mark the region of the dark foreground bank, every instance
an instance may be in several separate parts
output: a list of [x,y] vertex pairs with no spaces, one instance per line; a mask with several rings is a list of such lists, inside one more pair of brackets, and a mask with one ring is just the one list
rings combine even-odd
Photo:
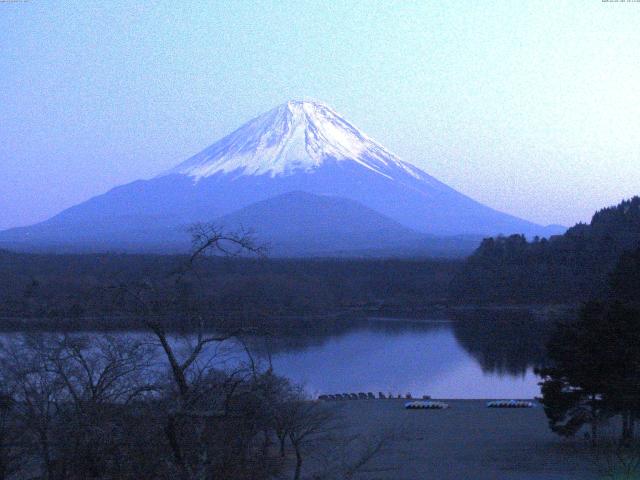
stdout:
[[562,439],[550,432],[543,410],[540,405],[529,409],[488,409],[484,400],[447,400],[451,408],[444,410],[404,410],[402,400],[365,400],[361,401],[332,403],[340,412],[349,429],[365,436],[386,438],[382,450],[367,467],[367,471],[359,473],[355,478],[371,480],[378,479],[497,480],[584,480],[605,478],[607,459],[604,455],[594,453],[583,438],[571,440]]

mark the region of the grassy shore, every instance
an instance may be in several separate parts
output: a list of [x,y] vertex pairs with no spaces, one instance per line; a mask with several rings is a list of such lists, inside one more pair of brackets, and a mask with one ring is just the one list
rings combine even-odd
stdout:
[[360,400],[335,402],[333,408],[338,409],[351,430],[372,437],[385,434],[388,439],[383,450],[369,467],[369,471],[360,474],[357,478],[371,480],[375,479],[498,480],[586,480],[602,478],[597,457],[592,454],[585,439],[562,439],[550,431],[541,405],[528,409],[489,409],[483,400],[457,400],[447,401],[452,408],[445,410],[404,410],[404,400]]

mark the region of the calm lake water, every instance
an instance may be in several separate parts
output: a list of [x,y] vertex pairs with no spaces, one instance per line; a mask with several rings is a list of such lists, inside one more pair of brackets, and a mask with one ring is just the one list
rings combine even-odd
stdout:
[[[298,345],[283,346],[270,355],[275,371],[303,385],[310,394],[356,392],[411,393],[415,396],[430,395],[434,398],[455,398],[468,399],[491,398],[531,398],[539,395],[538,379],[533,372],[533,367],[542,361],[543,340],[541,332],[533,332],[527,324],[505,325],[500,322],[490,324],[464,323],[438,320],[428,321],[373,320],[352,330],[333,335],[298,338]],[[534,331],[541,328],[534,325]]]
[[[249,338],[246,342],[256,361],[266,368],[270,362],[275,371],[301,385],[312,395],[339,393],[378,392],[418,396],[429,395],[435,398],[482,399],[491,398],[532,398],[539,395],[538,379],[533,372],[534,367],[544,362],[544,344],[552,325],[520,313],[490,313],[478,314],[473,312],[452,318],[407,320],[389,318],[346,321],[335,323],[310,322],[301,327],[297,321],[267,337]],[[248,360],[243,346],[226,343],[222,345],[211,344],[203,353],[201,363],[231,369]],[[175,346],[184,348],[183,354],[187,355],[194,336],[174,336]],[[147,338],[152,342],[157,341],[144,332],[120,332],[115,334]],[[2,341],[16,342],[20,334],[1,334]],[[166,362],[158,347],[158,367],[164,370]]]

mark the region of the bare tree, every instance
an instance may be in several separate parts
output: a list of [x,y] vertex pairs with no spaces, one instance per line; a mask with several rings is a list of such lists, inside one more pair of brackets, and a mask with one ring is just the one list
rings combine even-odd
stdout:
[[294,480],[299,480],[301,476],[304,453],[307,448],[313,448],[313,444],[318,442],[322,436],[326,436],[332,430],[336,428],[335,421],[335,411],[320,402],[300,399],[291,402],[286,406],[288,419],[287,434],[295,454],[295,461]]
[[[235,399],[240,386],[244,386],[250,375],[255,381],[255,369],[240,366],[232,375],[219,376],[209,358],[202,363],[201,359],[210,346],[217,346],[248,333],[246,329],[234,328],[229,330],[218,325],[216,333],[207,332],[206,325],[212,323],[206,321],[210,313],[201,299],[189,299],[188,281],[202,282],[198,269],[199,260],[210,255],[224,256],[263,255],[265,250],[256,244],[247,232],[231,233],[210,224],[197,224],[192,227],[193,248],[187,262],[172,274],[175,280],[174,289],[160,292],[151,282],[119,285],[118,289],[121,294],[133,300],[134,311],[157,340],[168,366],[171,382],[175,388],[175,400],[167,408],[165,431],[166,439],[172,453],[173,461],[182,479],[197,478],[211,461],[206,439],[212,424],[231,419],[231,398]],[[178,342],[166,329],[167,314],[181,318],[192,330],[188,342]],[[194,452],[194,443],[200,444],[199,454]],[[192,441],[194,434],[199,438],[199,442]]]
[[72,335],[66,334],[56,338],[48,354],[50,367],[64,383],[66,392],[78,410],[103,404],[126,404],[144,394],[155,390],[154,384],[146,378],[151,360],[151,350],[146,342],[126,336],[104,335],[90,337],[86,335]]
[[237,232],[229,232],[214,224],[208,223],[197,223],[190,228],[190,232],[192,236],[192,253],[190,259],[191,264],[203,256],[212,255],[237,256],[251,254],[262,256],[266,254],[267,248],[263,245],[257,244],[253,236],[253,232],[245,230],[241,230]]
[[38,456],[43,467],[44,478],[51,480],[55,478],[52,431],[59,400],[62,395],[62,384],[49,367],[46,354],[49,344],[44,336],[31,334],[16,341],[3,343],[0,358],[0,370],[2,374],[4,387],[11,392],[15,403],[11,411],[13,419],[19,424],[25,434],[25,441]]
[[[204,298],[195,298],[187,283],[205,281],[199,276],[198,263],[207,255],[263,254],[247,235],[227,234],[211,225],[194,226],[194,252],[180,269],[172,272],[171,279],[124,282],[110,288],[119,303],[117,311],[138,319],[148,333],[144,336],[56,334],[29,335],[4,345],[0,354],[0,371],[5,396],[0,396],[0,480],[12,473],[16,451],[9,436],[21,430],[20,444],[35,476],[52,480],[161,478],[254,480],[272,478],[291,458],[294,479],[301,480],[303,462],[338,430],[334,407],[308,400],[302,391],[268,368],[264,369],[253,355],[245,336],[258,333],[237,325],[230,327],[213,322],[211,309]],[[352,478],[380,449],[355,437],[336,437],[336,442],[357,453],[342,460],[337,471],[345,478]],[[233,369],[224,367],[218,356],[227,344],[241,353],[244,360],[233,364]],[[183,321],[189,333],[181,335],[170,329]]]
[[[118,450],[117,438],[122,436],[123,427],[121,414],[131,402],[139,401],[156,390],[148,368],[151,361],[151,351],[145,343],[127,336],[97,335],[90,337],[82,335],[64,335],[56,338],[48,354],[48,367],[62,383],[62,403],[58,403],[58,413],[62,422],[59,427],[58,437],[72,439],[62,458],[71,459],[69,468],[79,477],[83,475],[98,479],[111,469],[107,466],[112,458],[109,452]],[[105,435],[107,427],[111,434]]]
[[0,391],[0,480],[5,480],[15,473],[19,468],[16,461],[19,456],[19,452],[17,445],[18,430],[14,422],[12,422],[12,411],[15,407],[15,401],[11,393]]
[[53,480],[59,478],[100,478],[113,470],[114,458],[125,444],[120,441],[123,431],[130,428],[122,414],[132,401],[138,401],[155,389],[148,380],[147,369],[151,354],[143,344],[130,338],[94,334],[91,338],[82,335],[32,334],[5,344],[0,356],[0,370],[5,388],[11,389],[10,420],[13,426],[22,429],[21,443],[27,460],[36,452],[43,472],[42,477]]

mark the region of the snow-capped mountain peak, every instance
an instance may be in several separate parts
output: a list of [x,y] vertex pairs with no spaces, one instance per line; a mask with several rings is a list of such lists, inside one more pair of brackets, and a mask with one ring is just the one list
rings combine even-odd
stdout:
[[283,240],[302,251],[340,251],[372,245],[374,249],[403,245],[425,252],[422,235],[488,235],[518,233],[547,235],[542,227],[489,208],[447,186],[412,164],[404,162],[348,122],[327,105],[309,101],[290,101],[248,122],[237,130],[171,170],[148,180],[139,180],[120,186],[68,209],[41,224],[0,233],[0,245],[74,246],[78,248],[165,249],[171,242],[188,248],[187,225],[198,222],[223,222],[225,226],[257,229],[267,243]]
[[330,107],[320,102],[291,100],[248,122],[240,128],[174,168],[169,173],[178,173],[199,179],[221,173],[232,173],[239,175],[253,175],[286,176],[298,171],[310,172],[327,162],[353,161],[370,170],[389,178],[393,178],[393,173],[399,168],[414,177],[421,178],[420,170],[402,161],[347,121]]

